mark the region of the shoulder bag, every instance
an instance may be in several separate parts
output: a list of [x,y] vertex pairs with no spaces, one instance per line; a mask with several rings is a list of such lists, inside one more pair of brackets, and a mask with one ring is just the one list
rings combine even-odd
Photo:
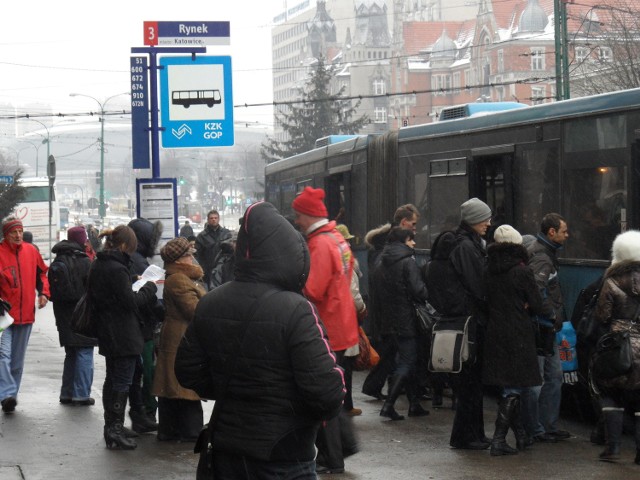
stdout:
[[631,371],[633,364],[632,346],[630,341],[631,333],[631,329],[640,315],[640,307],[639,305],[634,317],[631,321],[628,329],[610,332],[600,337],[596,344],[591,360],[591,365],[592,371],[596,379],[602,379],[606,380],[627,374]]
[[459,373],[462,369],[464,363],[472,359],[472,342],[470,339],[470,330],[472,327],[472,316],[462,317],[443,317],[434,324],[431,336],[431,349],[429,359],[428,369],[432,372],[453,373]]
[[[215,473],[213,455],[212,432],[229,384],[230,379],[234,372],[238,356],[232,357],[228,357],[225,364],[229,364],[231,373],[226,379],[220,397],[215,402],[212,414],[209,423],[204,426],[199,435],[194,447],[194,453],[200,455],[197,467],[196,476],[196,480],[215,480]],[[237,351],[239,351],[247,331],[249,323],[253,321],[258,310],[266,299],[280,290],[269,289],[260,296],[255,302],[251,309],[249,316],[249,321],[245,323],[241,339]]]

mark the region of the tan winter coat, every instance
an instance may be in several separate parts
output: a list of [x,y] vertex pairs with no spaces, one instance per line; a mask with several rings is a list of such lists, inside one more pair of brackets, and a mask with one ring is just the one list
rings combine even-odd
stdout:
[[166,277],[164,291],[164,300],[166,311],[161,332],[155,371],[152,394],[161,397],[175,399],[200,400],[199,396],[192,390],[184,388],[178,383],[174,371],[174,367],[177,349],[186,330],[193,317],[198,301],[206,292],[200,281],[204,273],[200,266],[193,264],[165,263]]
[[[622,261],[611,266],[605,273],[604,283],[599,296],[596,311],[596,316],[598,320],[610,326],[611,331],[628,330],[640,304],[640,261]],[[640,390],[640,320],[636,320],[635,324],[631,326],[631,341],[633,357],[633,367],[630,373],[607,381],[598,379],[598,383],[608,387],[616,387],[628,390]]]

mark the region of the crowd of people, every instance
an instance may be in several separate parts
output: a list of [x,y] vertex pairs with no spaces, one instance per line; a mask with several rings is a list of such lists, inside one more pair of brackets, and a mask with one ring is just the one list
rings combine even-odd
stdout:
[[[492,226],[492,208],[476,197],[462,203],[458,228],[440,233],[433,243],[429,260],[419,267],[414,250],[419,213],[414,205],[400,205],[389,223],[367,233],[369,297],[360,295],[361,270],[351,249],[349,227],[329,219],[322,189],[307,187],[292,200],[295,218],[286,219],[269,202],[258,202],[248,207],[236,232],[220,226],[218,211],[209,211],[205,228],[195,239],[188,225],[159,249],[163,225],[140,218],[95,235],[79,225],[51,250],[56,257],[48,268],[36,248],[23,241],[22,223],[11,216],[2,222],[0,297],[11,305],[6,313],[14,320],[0,338],[0,399],[4,414],[15,412],[25,356],[36,309],[52,301],[60,343],[65,352],[59,402],[68,406],[91,406],[95,346],[105,359],[106,375],[102,391],[106,447],[135,450],[137,435],[156,431],[159,441],[203,442],[202,465],[211,467],[216,478],[317,478],[317,474],[343,474],[346,458],[358,452],[354,418],[363,412],[353,404],[353,360],[359,353],[359,329],[364,327],[381,359],[367,375],[361,391],[382,401],[379,415],[392,423],[406,418],[395,409],[398,397],[407,395],[409,417],[424,417],[430,413],[421,403],[431,397],[433,407],[441,407],[444,388],[449,386],[455,415],[448,444],[459,450],[489,450],[491,456],[514,455],[536,443],[555,443],[572,437],[559,423],[563,375],[556,335],[566,318],[559,276],[558,252],[569,238],[567,220],[555,212],[543,215],[537,235],[524,235],[508,224]],[[605,273],[597,304],[597,320],[609,330],[631,330],[635,368],[615,379],[594,379],[594,396],[599,396],[605,433],[602,461],[619,460],[624,410],[635,412],[636,464],[640,464],[640,321],[640,231],[620,233],[612,247],[612,263]],[[430,336],[418,328],[415,303],[431,303],[443,318],[468,317],[472,350],[459,373],[430,373],[428,367]],[[87,303],[96,335],[90,337],[75,331],[72,319],[78,302]],[[499,394],[493,437],[485,433],[484,404],[487,385]],[[159,250],[166,276],[161,296],[154,281],[138,282]],[[212,415],[206,424],[201,400],[216,400]],[[509,429],[515,434],[515,448],[506,442]],[[127,402],[132,428],[124,426]],[[64,268],[68,271],[69,287],[62,286]]]

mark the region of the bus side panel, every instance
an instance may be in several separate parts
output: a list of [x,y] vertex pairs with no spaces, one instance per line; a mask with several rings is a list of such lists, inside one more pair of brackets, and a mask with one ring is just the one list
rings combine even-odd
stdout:
[[368,150],[368,195],[369,203],[367,213],[367,224],[371,229],[391,221],[396,209],[399,205],[397,191],[398,165],[398,131],[393,131],[370,140]]

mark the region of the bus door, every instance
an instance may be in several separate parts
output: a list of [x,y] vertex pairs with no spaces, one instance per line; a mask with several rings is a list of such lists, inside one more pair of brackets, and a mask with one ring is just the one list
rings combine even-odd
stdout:
[[[427,172],[428,180],[428,188],[422,188],[423,194],[417,198],[417,205],[421,212],[426,211],[426,232],[423,226],[416,236],[416,243],[418,248],[431,248],[433,242],[442,231],[455,229],[458,225],[460,220],[459,211],[459,205],[469,198],[469,184],[467,172],[468,158],[461,155],[446,158],[439,156],[429,159]],[[422,174],[416,174],[416,190],[419,184],[424,183]],[[428,198],[426,203],[424,195]]]
[[487,203],[492,211],[492,218],[491,225],[487,237],[491,238],[492,233],[498,226],[506,223],[513,224],[514,211],[512,175],[512,168],[514,153],[514,145],[501,145],[495,147],[472,149],[472,158],[470,163],[469,192],[469,197],[476,197]]
[[340,172],[336,172],[331,168],[329,176],[324,178],[325,202],[328,212],[328,216],[329,220],[335,220],[338,224],[343,223],[351,228],[351,213],[349,208],[350,202],[349,193],[351,190],[351,165],[337,168]]

